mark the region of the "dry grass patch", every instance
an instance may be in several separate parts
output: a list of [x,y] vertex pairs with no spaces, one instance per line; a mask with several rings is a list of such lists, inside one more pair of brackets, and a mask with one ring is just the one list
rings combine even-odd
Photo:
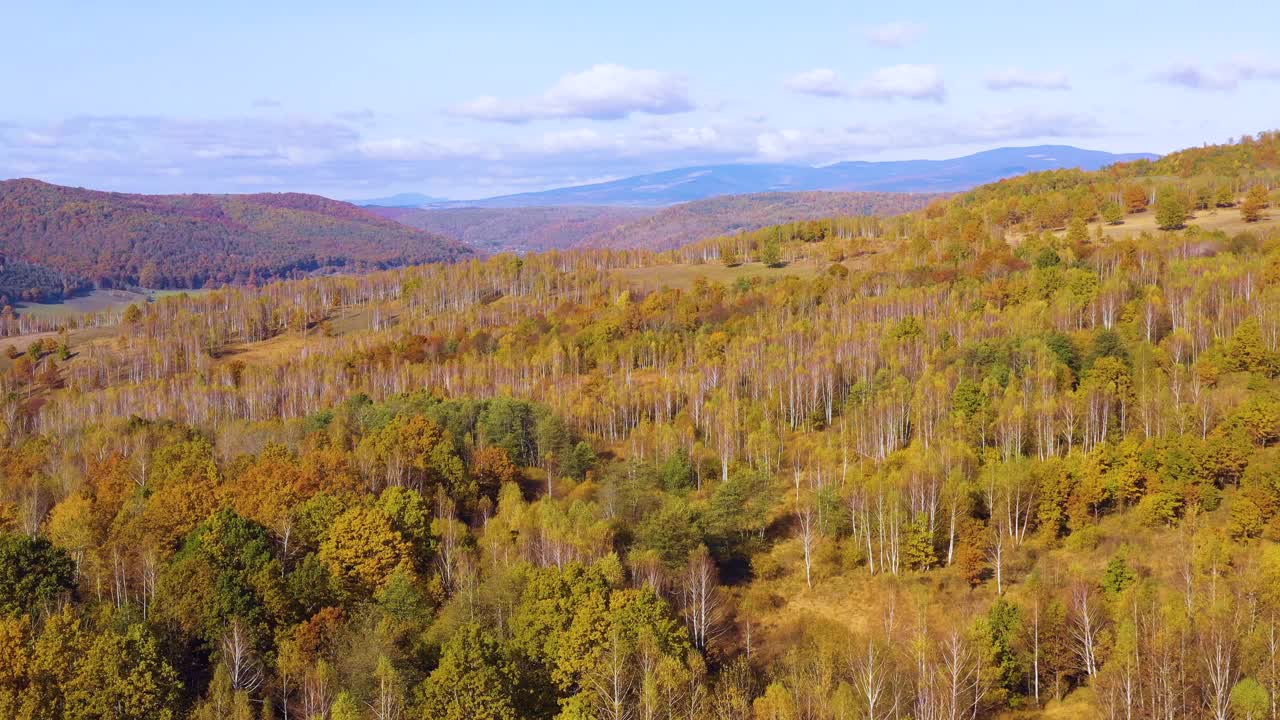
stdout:
[[[1280,213],[1271,212],[1271,216],[1255,223],[1246,223],[1237,208],[1222,208],[1220,209],[1199,211],[1187,219],[1186,226],[1196,226],[1206,231],[1221,231],[1229,235],[1247,231],[1255,231],[1280,226]],[[1160,232],[1157,224],[1154,210],[1134,215],[1126,215],[1122,225],[1102,225],[1103,231],[1109,238],[1120,238],[1129,235],[1136,235],[1144,231],[1152,233]],[[1090,227],[1092,232],[1096,232],[1097,223]]]

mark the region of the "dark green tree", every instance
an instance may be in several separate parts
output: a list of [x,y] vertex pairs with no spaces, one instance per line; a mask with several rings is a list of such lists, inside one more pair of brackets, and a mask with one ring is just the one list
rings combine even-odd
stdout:
[[1260,184],[1255,184],[1249,190],[1240,206],[1241,216],[1247,222],[1251,223],[1260,221],[1263,216],[1263,212],[1269,205],[1266,188]]
[[1188,218],[1189,214],[1185,193],[1175,187],[1170,186],[1162,189],[1157,198],[1156,218],[1158,227],[1163,230],[1174,230],[1182,228]]
[[1023,633],[1021,609],[1003,597],[999,597],[989,611],[982,626],[988,645],[989,658],[996,672],[995,682],[1007,693],[1011,695],[1018,692],[1024,687],[1023,678],[1023,666],[1016,649],[1017,638]]
[[1104,571],[1102,582],[1102,586],[1105,592],[1113,596],[1118,595],[1132,585],[1137,579],[1136,574],[1128,564],[1124,554],[1118,554],[1110,559]]
[[659,470],[662,484],[668,491],[678,491],[685,490],[692,486],[694,479],[694,468],[687,452],[683,448],[679,448],[666,458]]
[[47,605],[75,587],[75,566],[69,555],[61,549],[56,547],[46,538],[12,534],[0,534],[0,614],[27,612]]
[[768,267],[778,267],[782,262],[782,252],[779,240],[775,237],[771,237],[764,242],[759,254],[760,262]]
[[1110,201],[1103,206],[1101,213],[1103,221],[1109,225],[1118,225],[1123,223],[1125,213],[1123,208],[1118,202]]
[[204,641],[211,647],[217,643],[234,617],[254,636],[259,639],[267,636],[274,622],[290,609],[289,595],[279,563],[272,555],[273,544],[265,528],[228,510],[222,510],[191,533],[176,556],[160,577],[158,613]]

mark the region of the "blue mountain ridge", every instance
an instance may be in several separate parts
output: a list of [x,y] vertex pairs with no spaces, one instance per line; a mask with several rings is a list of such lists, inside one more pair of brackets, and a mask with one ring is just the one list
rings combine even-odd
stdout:
[[730,164],[689,167],[628,177],[613,181],[469,201],[422,203],[436,207],[456,207],[615,206],[658,207],[719,196],[764,192],[815,191],[954,192],[1029,172],[1065,168],[1095,170],[1111,164],[1142,159],[1155,159],[1159,156],[1147,153],[1118,154],[1058,145],[1000,148],[947,160],[852,161],[817,167],[783,164]]

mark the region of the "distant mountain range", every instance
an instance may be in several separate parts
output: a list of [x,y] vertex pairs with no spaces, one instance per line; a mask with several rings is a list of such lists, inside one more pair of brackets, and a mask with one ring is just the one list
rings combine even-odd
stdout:
[[[954,192],[1028,172],[1065,168],[1093,170],[1118,162],[1159,157],[1148,153],[1119,154],[1055,145],[1000,148],[948,160],[868,161],[843,162],[821,167],[779,164],[731,164],[682,168],[620,179],[615,181],[467,201],[443,203],[434,200],[415,204],[459,207],[604,206],[658,207],[719,196],[768,192],[827,191],[920,192]],[[407,206],[399,202],[365,202],[369,204]]]
[[369,207],[420,207],[451,202],[448,199],[430,196],[418,193],[400,193],[385,197],[350,201],[354,204]]
[[[100,285],[140,285],[151,288],[189,288],[336,270],[358,271],[465,257],[473,252],[458,241],[402,225],[352,205],[318,196],[293,193],[233,195],[144,195],[104,192],[59,186],[35,180],[21,179],[0,182],[0,251],[6,260],[32,264],[61,273],[41,283],[50,288],[6,288],[11,296],[57,296],[57,283],[73,286],[85,281]],[[46,277],[27,267],[22,278]]]

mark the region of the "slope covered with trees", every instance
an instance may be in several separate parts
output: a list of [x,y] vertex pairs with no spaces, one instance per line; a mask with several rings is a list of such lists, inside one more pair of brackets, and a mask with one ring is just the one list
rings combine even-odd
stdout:
[[478,207],[450,208],[365,207],[372,213],[414,227],[460,240],[471,248],[488,253],[510,252],[523,253],[568,248],[606,232],[622,224],[652,215],[655,211],[650,209],[604,206],[588,207],[571,207],[487,208]]
[[[1003,185],[939,202],[914,215],[802,223],[721,238],[675,252],[576,250],[231,288],[132,307],[112,329],[75,330],[17,347],[4,362],[0,468],[0,716],[22,718],[165,718],[802,720],[1080,717],[1271,718],[1280,688],[1280,231],[1265,218],[1234,234],[1197,227],[1109,236],[1098,218],[1080,233],[1014,227],[984,204],[1005,197]],[[632,282],[701,261],[725,273],[723,251],[823,269],[807,276],[758,274],[676,288]],[[1071,188],[1126,182],[1193,183],[1127,169],[1072,180]],[[1232,178],[1237,203],[1261,186],[1265,168],[1246,166]],[[1021,180],[1041,202],[1065,191],[1045,176]]]
[[193,288],[293,276],[321,270],[370,270],[414,263],[457,259],[471,252],[455,241],[412,229],[375,216],[349,204],[309,195],[293,194],[148,196],[101,192],[52,185],[34,180],[0,181],[0,250],[8,258],[38,264],[101,286],[136,285],[152,288]]
[[581,245],[589,247],[634,248],[653,250],[669,250],[706,238],[786,223],[838,216],[894,215],[918,210],[940,195],[924,193],[837,192],[780,192],[716,197],[665,208],[654,215],[623,224],[584,241]]
[[892,215],[919,210],[940,194],[843,192],[778,192],[724,196],[684,203],[662,209],[600,206],[566,207],[466,208],[366,208],[371,212],[418,228],[458,238],[474,249],[486,252],[528,252],[577,247],[610,247],[620,249],[668,250],[710,237],[786,223],[838,216]]
[[[1145,160],[1113,165],[1097,173],[1061,170],[1030,174],[977,188],[948,204],[939,204],[929,211],[934,218],[946,212],[955,215],[948,223],[954,228],[962,215],[973,230],[994,228],[1025,233],[1051,229],[1071,229],[1077,236],[1085,223],[1101,221],[1111,226],[1122,226],[1127,218],[1149,212],[1156,215],[1161,230],[1179,229],[1196,214],[1244,208],[1251,192],[1256,196],[1252,204],[1265,205],[1280,180],[1280,131],[1244,137],[1237,143],[1196,148],[1173,153],[1154,162]],[[954,237],[957,249],[973,239],[962,232]],[[1261,217],[1255,213],[1248,221],[1255,222]]]
[[0,255],[0,305],[10,305],[22,301],[55,302],[79,290],[86,289],[89,285],[85,280],[74,275],[43,266],[18,260],[9,260]]

